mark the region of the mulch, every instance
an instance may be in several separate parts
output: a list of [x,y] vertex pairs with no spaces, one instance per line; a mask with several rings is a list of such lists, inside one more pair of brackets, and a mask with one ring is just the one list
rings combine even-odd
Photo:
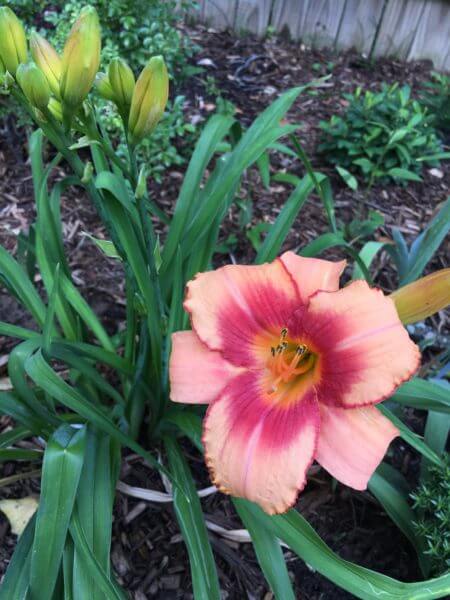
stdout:
[[[439,179],[425,169],[423,182],[407,185],[374,186],[366,197],[363,191],[352,192],[316,152],[320,121],[343,109],[342,94],[360,86],[376,90],[381,82],[408,83],[415,94],[429,77],[432,65],[425,61],[410,63],[381,59],[370,69],[355,51],[336,55],[329,50],[317,51],[280,39],[239,38],[197,26],[186,31],[202,48],[194,62],[205,70],[171,91],[185,96],[185,112],[193,123],[202,124],[216,109],[216,92],[204,83],[207,75],[214,78],[222,96],[235,104],[238,117],[245,126],[284,90],[331,72],[331,78],[312,94],[302,93],[286,118],[293,123],[300,123],[299,138],[316,169],[331,176],[337,214],[340,221],[349,222],[362,205],[382,212],[385,222],[376,234],[377,239],[391,238],[393,226],[398,228],[410,242],[439,209],[448,196],[450,185],[450,163],[442,163]],[[335,486],[327,474],[316,468],[299,500],[298,508],[328,544],[344,558],[406,581],[420,580],[420,572],[412,547],[368,492],[355,492],[341,485]],[[192,598],[187,555],[171,505],[144,502],[118,492],[113,527],[112,561],[117,577],[135,600]],[[62,200],[65,244],[75,282],[110,332],[114,332],[125,317],[123,273],[119,262],[104,257],[84,233],[100,238],[106,235],[94,210],[80,190],[72,187]],[[30,164],[27,155],[24,131],[15,127],[13,117],[4,121],[0,143],[0,244],[14,252],[18,233],[27,229],[35,217]],[[236,236],[235,246],[217,257],[217,262],[251,262],[255,253],[246,236],[249,226],[262,222],[273,222],[290,192],[289,185],[273,182],[266,190],[257,171],[248,172],[239,195],[243,201],[252,201],[253,215],[247,230],[239,225],[239,210],[232,208],[221,229],[221,242]],[[210,532],[224,598],[231,600],[273,598],[261,574],[250,544],[239,544]],[[287,566],[299,598],[312,600],[352,598],[286,549]],[[312,195],[289,235],[284,248],[298,248],[329,229],[318,198]],[[201,500],[208,521],[229,529],[242,528],[229,500],[219,492]],[[120,479],[131,485],[164,491],[163,481],[136,457],[127,456]],[[166,212],[172,212],[183,174],[183,166],[166,173],[161,184],[150,182],[152,197]],[[390,459],[413,484],[417,477],[419,460],[415,452],[398,440],[391,446]],[[0,318],[29,328],[34,324],[4,289],[0,289]],[[0,575],[5,571],[16,541],[0,512]],[[396,287],[396,275],[383,253],[374,262],[375,280],[385,291]],[[39,493],[38,480],[27,479],[1,489],[0,496],[14,498]],[[199,488],[209,485],[201,457],[190,446],[185,447]],[[272,159],[272,172],[283,170],[302,176],[303,168],[299,162],[275,153]],[[448,266],[449,246],[444,244],[429,266],[431,270]],[[448,331],[449,316],[444,313],[429,322],[437,331]],[[1,467],[2,477],[33,468],[5,462]],[[408,423],[419,432],[424,428],[421,413],[408,411]],[[2,339],[0,343],[0,370],[14,342]],[[11,423],[3,416],[0,425],[2,430]],[[335,249],[325,256],[343,258]],[[64,177],[63,169],[53,177]]]

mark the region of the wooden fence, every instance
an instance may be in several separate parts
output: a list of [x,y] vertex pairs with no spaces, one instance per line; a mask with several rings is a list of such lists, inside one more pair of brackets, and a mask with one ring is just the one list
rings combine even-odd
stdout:
[[291,37],[314,47],[330,46],[338,49],[353,47],[368,55],[378,28],[375,50],[376,55],[389,55],[408,60],[428,58],[432,60],[436,69],[450,70],[450,0],[200,0],[198,16],[201,22],[218,29],[231,28],[238,32],[250,31],[262,36],[270,28],[278,32],[288,31]]

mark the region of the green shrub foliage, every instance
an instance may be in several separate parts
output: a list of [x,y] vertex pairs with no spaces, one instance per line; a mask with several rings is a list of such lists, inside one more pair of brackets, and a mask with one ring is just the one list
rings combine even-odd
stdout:
[[447,134],[450,132],[450,76],[443,74],[434,72],[432,75],[432,80],[424,84],[421,97],[421,102],[428,110],[433,120],[434,126],[440,131]]
[[422,483],[412,496],[414,503],[413,507],[417,515],[417,520],[414,525],[419,535],[425,537],[428,547],[426,553],[430,555],[433,573],[438,575],[450,570],[450,458],[447,454],[444,466],[438,466],[434,465],[429,468],[429,476],[426,482]]
[[321,122],[322,140],[319,149],[330,163],[346,168],[370,184],[377,180],[418,180],[424,163],[433,166],[438,165],[437,155],[441,153],[442,148],[428,112],[418,101],[411,98],[410,88],[406,86],[401,88],[395,84],[391,86],[383,85],[381,91],[376,93],[358,88],[354,93],[343,95],[348,104],[343,115],[335,115],[327,122]]

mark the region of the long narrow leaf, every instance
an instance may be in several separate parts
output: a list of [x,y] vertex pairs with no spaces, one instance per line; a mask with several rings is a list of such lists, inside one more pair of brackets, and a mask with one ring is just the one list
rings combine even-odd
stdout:
[[233,498],[233,503],[246,529],[249,531],[257,558],[265,577],[269,584],[276,598],[287,600],[295,600],[294,593],[279,540],[248,510],[247,503],[241,499]]
[[36,526],[30,572],[30,595],[33,600],[51,600],[59,571],[65,542],[83,464],[85,445],[85,429],[75,429],[68,425],[64,425],[57,429],[48,442],[45,453],[42,473],[41,492],[40,501],[36,519]]
[[179,490],[174,490],[173,497],[174,510],[188,551],[194,596],[198,600],[220,600],[221,597],[215,563],[211,548],[200,502],[190,470],[176,441],[168,437],[165,440],[165,446],[169,463],[169,468],[184,490],[185,494],[181,495]]

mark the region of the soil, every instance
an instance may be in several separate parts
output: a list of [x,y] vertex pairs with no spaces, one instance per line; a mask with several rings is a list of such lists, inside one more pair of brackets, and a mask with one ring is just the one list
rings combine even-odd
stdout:
[[[386,222],[376,233],[377,239],[391,238],[392,228],[397,227],[410,242],[446,201],[450,186],[450,163],[441,163],[441,178],[424,169],[424,182],[407,185],[374,186],[366,198],[363,191],[352,192],[316,152],[319,122],[344,109],[342,94],[360,86],[374,90],[383,82],[408,83],[416,94],[424,80],[429,80],[432,64],[425,62],[406,63],[382,58],[369,68],[357,53],[351,51],[337,55],[330,51],[316,51],[279,39],[240,38],[198,27],[187,32],[202,48],[194,62],[205,70],[172,90],[185,95],[185,111],[193,123],[202,123],[215,111],[217,91],[204,78],[213,76],[221,95],[235,104],[238,117],[245,126],[282,91],[331,72],[331,78],[312,94],[302,93],[287,117],[290,122],[301,123],[299,138],[315,168],[330,175],[338,218],[347,224],[363,204],[382,213]],[[322,537],[342,557],[407,582],[421,578],[413,549],[369,492],[356,492],[333,482],[325,472],[315,469],[297,507]],[[113,529],[112,562],[119,581],[136,600],[192,598],[187,556],[171,505],[144,502],[118,492]],[[65,243],[74,280],[111,333],[126,317],[121,263],[104,257],[85,234],[104,238],[104,231],[92,206],[79,189],[71,188],[62,201]],[[23,129],[17,129],[10,117],[3,124],[0,146],[0,244],[16,253],[17,234],[27,231],[35,216],[31,174]],[[217,256],[217,262],[250,262],[255,254],[246,236],[250,225],[274,220],[291,190],[287,184],[272,182],[266,190],[257,171],[248,173],[240,194],[242,200],[252,200],[253,215],[247,229],[239,227],[239,209],[231,209],[220,234],[222,243],[234,234],[237,244]],[[232,542],[210,532],[224,598],[239,600],[246,598],[269,600],[272,596],[260,572],[251,545]],[[286,549],[288,568],[298,597],[311,600],[342,600],[353,597],[327,580]],[[285,248],[301,247],[328,229],[318,197],[312,196],[289,235]],[[229,529],[242,528],[229,500],[219,492],[201,501],[208,520]],[[136,457],[127,455],[120,479],[131,485],[165,491],[161,480]],[[152,198],[167,212],[172,212],[183,174],[182,166],[167,172],[161,184],[151,183]],[[413,484],[417,477],[419,460],[415,452],[397,440],[390,450],[390,459]],[[33,323],[4,289],[0,289],[0,319],[31,328]],[[384,290],[394,289],[397,276],[383,253],[374,262],[374,279]],[[5,571],[16,541],[0,512],[0,576]],[[1,488],[0,497],[16,498],[39,493],[39,479],[31,478]],[[283,170],[299,175],[304,173],[299,162],[275,153],[272,159],[272,173]],[[191,448],[186,447],[199,487],[209,486],[201,457]],[[449,246],[444,244],[428,266],[430,270],[448,266]],[[0,345],[0,384],[9,352],[15,342],[2,338]],[[448,333],[449,317],[444,312],[429,322],[435,331]],[[1,467],[2,477],[33,469],[29,466],[5,462]],[[408,423],[419,432],[423,430],[423,415],[409,410]],[[11,423],[3,416],[0,425],[2,430]],[[326,257],[343,257],[334,249]],[[63,169],[55,177],[64,177]]]

